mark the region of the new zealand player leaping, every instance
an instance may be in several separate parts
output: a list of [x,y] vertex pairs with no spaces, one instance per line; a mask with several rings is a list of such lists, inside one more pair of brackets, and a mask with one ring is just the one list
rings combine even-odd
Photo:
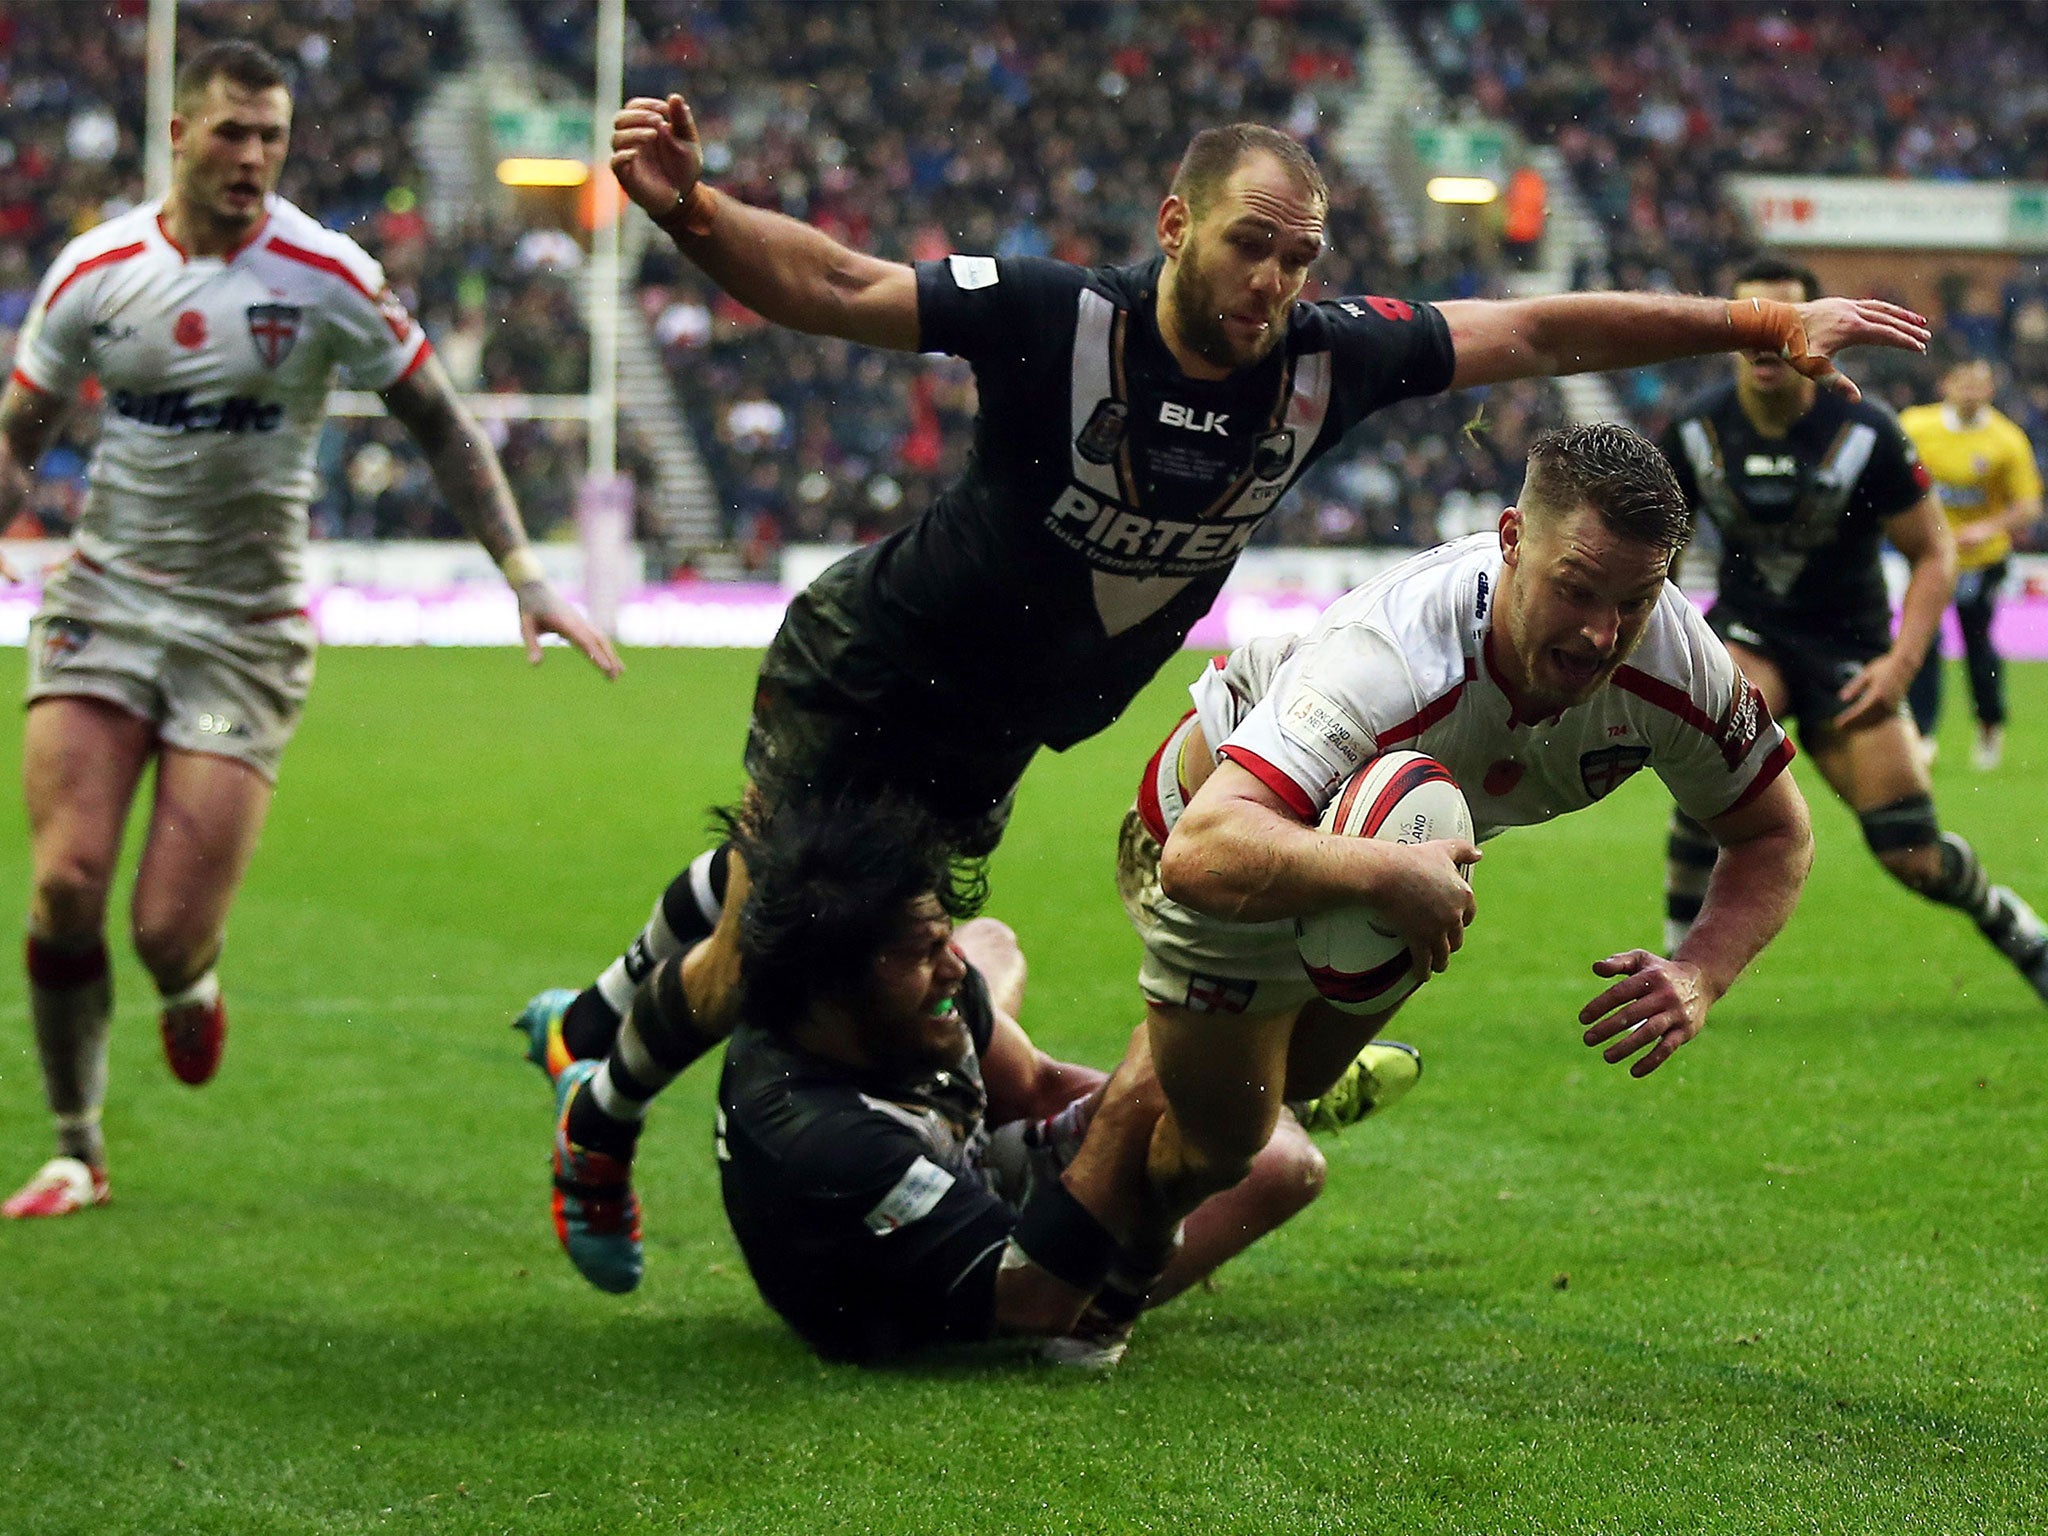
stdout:
[[[1154,1252],[1171,1222],[1240,1178],[1275,1126],[1283,1097],[1314,1096],[1392,1014],[1341,1014],[1315,994],[1295,946],[1294,919],[1342,905],[1370,904],[1400,929],[1418,965],[1443,970],[1477,908],[1462,871],[1480,851],[1457,839],[1413,845],[1325,834],[1315,823],[1346,782],[1369,760],[1393,748],[1415,748],[1445,763],[1468,796],[1477,839],[1593,806],[1642,768],[1657,773],[1723,849],[1712,892],[1689,944],[1668,958],[1631,949],[1593,964],[1610,984],[1579,1013],[1586,1043],[1645,1077],[1699,1032],[1711,1007],[1790,916],[1811,860],[1807,809],[1785,768],[1793,750],[1723,647],[1666,573],[1691,528],[1687,506],[1654,445],[1629,429],[1607,424],[1544,434],[1532,447],[1525,487],[1494,535],[1474,535],[1413,558],[1335,603],[1300,642],[1249,645],[1197,680],[1194,710],[1153,757],[1120,849],[1119,882],[1144,946],[1145,1031],[1169,1106],[1148,1142]],[[1112,1349],[1137,1313],[1100,1307],[1088,1328]]]
[[224,43],[195,53],[177,77],[170,192],[73,240],[42,281],[0,404],[0,523],[8,518],[82,382],[96,375],[108,404],[74,548],[48,585],[31,633],[23,771],[34,869],[27,946],[28,993],[59,1154],[1,1209],[8,1216],[60,1215],[106,1200],[109,1191],[100,1122],[112,1001],[103,927],[111,875],[144,767],[155,758],[155,792],[132,899],[133,942],[163,998],[162,1037],[174,1073],[191,1085],[208,1081],[220,1060],[226,1023],[215,973],[227,912],[258,838],[277,769],[312,677],[313,637],[300,594],[307,507],[329,380],[337,366],[374,391],[421,446],[443,495],[516,588],[527,649],[537,662],[540,630],[564,635],[609,675],[619,669],[608,643],[543,580],[493,449],[458,400],[426,340],[362,249],[273,195],[290,129],[291,101],[278,63],[249,43]]
[[[2010,889],[1992,885],[1969,842],[1939,826],[1917,735],[1900,710],[1956,583],[1957,553],[1929,476],[1892,414],[1878,406],[1830,397],[1769,352],[1746,351],[1735,360],[1736,378],[1687,406],[1660,443],[1691,505],[1718,527],[1722,543],[1719,595],[1708,619],[1777,715],[1797,717],[1803,746],[1830,787],[1858,816],[1867,844],[1889,873],[1914,892],[1966,914],[2048,1001],[2048,926]],[[1667,879],[1667,947],[1683,942],[1717,862],[1714,843],[1681,807],[1671,826]],[[1815,298],[1819,281],[1806,269],[1767,257],[1744,268],[1734,289],[1739,300]],[[1879,558],[1887,538],[1912,567],[1895,634]]]
[[[806,224],[723,197],[704,183],[697,132],[681,96],[630,101],[615,120],[613,166],[625,188],[721,288],[775,324],[898,350],[952,351],[974,363],[980,403],[970,467],[913,525],[838,564],[796,600],[764,663],[745,760],[754,791],[768,798],[811,784],[886,784],[918,797],[957,826],[967,847],[994,847],[1024,766],[1041,746],[1065,749],[1111,723],[1206,611],[1255,528],[1302,472],[1368,413],[1400,399],[1521,377],[1631,366],[1743,345],[1784,349],[1808,374],[1836,378],[1828,357],[1852,343],[1924,348],[1925,323],[1908,311],[1873,302],[1738,306],[1714,299],[1604,294],[1426,305],[1366,296],[1308,304],[1297,297],[1321,248],[1329,192],[1311,157],[1284,134],[1251,124],[1204,131],[1190,143],[1156,219],[1160,256],[1135,266],[1088,269],[1050,260],[959,255],[911,266],[852,252]],[[649,1098],[732,1027],[736,963],[732,900],[744,874],[716,850],[676,878],[632,948],[582,995],[542,994],[521,1020],[561,1057],[610,1053],[623,1009],[657,964],[681,966],[680,1007],[654,1041],[626,1038],[572,1108],[573,1134],[628,1151]]]

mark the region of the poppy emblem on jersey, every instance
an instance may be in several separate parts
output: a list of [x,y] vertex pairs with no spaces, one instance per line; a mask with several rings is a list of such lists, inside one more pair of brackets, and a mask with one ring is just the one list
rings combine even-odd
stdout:
[[1651,755],[1651,749],[1646,746],[1621,745],[1582,754],[1580,760],[1581,781],[1589,794],[1597,800],[1612,792],[1618,785],[1643,767]]
[[249,306],[247,312],[248,328],[258,354],[265,367],[273,370],[281,366],[294,348],[300,327],[303,310],[301,306],[279,303],[262,303]]
[[1288,470],[1294,460],[1296,436],[1292,428],[1287,428],[1268,434],[1259,440],[1255,450],[1252,466],[1253,478],[1260,480],[1270,480],[1278,478]]
[[1482,788],[1487,795],[1497,798],[1510,794],[1524,776],[1525,769],[1523,764],[1513,759],[1499,759],[1489,766],[1482,780]]
[[195,349],[205,345],[207,338],[207,329],[204,315],[198,310],[186,310],[179,314],[173,328],[173,338],[180,347]]
[[1123,401],[1105,399],[1098,402],[1075,442],[1076,452],[1086,461],[1099,465],[1107,464],[1114,458],[1123,442],[1127,427],[1128,408]]

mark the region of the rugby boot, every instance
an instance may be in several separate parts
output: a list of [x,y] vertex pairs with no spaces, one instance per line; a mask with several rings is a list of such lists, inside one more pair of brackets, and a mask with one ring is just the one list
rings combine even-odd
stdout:
[[1984,925],[1984,933],[2015,966],[2043,1000],[2048,1003],[2048,927],[2029,905],[2008,887],[1998,886],[1991,889],[1989,897],[1994,915],[1992,921]]
[[644,1269],[639,1207],[630,1182],[631,1160],[576,1145],[569,1134],[570,1106],[602,1064],[595,1061],[572,1061],[555,1079],[557,1118],[553,1149],[551,1210],[558,1240],[579,1273],[594,1286],[611,1293],[627,1293],[637,1287]]
[[567,1010],[578,994],[568,988],[551,988],[536,994],[525,1006],[513,1023],[513,1028],[525,1036],[527,1043],[525,1058],[545,1073],[552,1084],[575,1058],[568,1048],[562,1034],[563,1020]]
[[1376,1040],[1368,1043],[1331,1088],[1318,1098],[1289,1105],[1301,1125],[1308,1131],[1337,1131],[1385,1110],[1408,1093],[1421,1076],[1422,1064],[1417,1049],[1401,1042]]
[[160,1015],[160,1033],[167,1063],[178,1080],[190,1086],[203,1086],[215,1075],[223,1054],[227,1024],[223,1000],[217,997],[211,1003],[191,1003],[165,1008]]
[[1121,1363],[1127,1353],[1132,1333],[1145,1304],[1145,1293],[1151,1282],[1113,1274],[1085,1309],[1071,1334],[1044,1339],[1039,1349],[1043,1358],[1054,1364],[1079,1370],[1108,1371]]
[[105,1171],[74,1157],[62,1156],[50,1160],[17,1192],[0,1206],[0,1218],[21,1219],[63,1216],[106,1203],[110,1200],[110,1185]]

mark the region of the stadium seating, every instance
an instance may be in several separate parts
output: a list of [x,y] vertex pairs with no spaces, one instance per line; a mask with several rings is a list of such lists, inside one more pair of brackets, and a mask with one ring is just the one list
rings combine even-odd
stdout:
[[[1936,27],[1926,6],[1795,3],[1760,7],[1733,0],[1670,0],[1655,7],[1513,3],[1509,0],[1414,0],[1396,7],[1412,46],[1450,97],[1517,124],[1533,141],[1556,144],[1608,231],[1613,285],[1714,293],[1756,242],[1721,183],[1733,171],[1955,179],[2048,179],[2048,2],[1943,7]],[[2000,403],[2048,451],[2048,282],[2037,268],[2010,286],[1996,315],[1953,310],[1937,317],[1947,335],[1931,364],[1881,352],[1854,356],[1849,364],[1866,388],[1898,407],[1930,398],[1941,356],[1963,351],[1993,356],[2004,374]],[[1709,361],[1632,374],[1618,382],[1624,402],[1646,429],[1658,431],[1684,396],[1721,372]]]

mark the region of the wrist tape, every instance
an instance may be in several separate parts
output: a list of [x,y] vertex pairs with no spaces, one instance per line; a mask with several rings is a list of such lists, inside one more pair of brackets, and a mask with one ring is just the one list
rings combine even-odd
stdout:
[[516,588],[543,581],[545,577],[545,571],[539,558],[530,547],[523,545],[508,552],[500,562],[500,569],[508,584]]
[[689,193],[679,196],[672,218],[688,233],[700,237],[709,235],[716,210],[717,193],[700,180],[691,189]]
[[1806,355],[1805,330],[1794,305],[1782,301],[1750,298],[1727,301],[1727,319],[1736,336],[1731,350],[1763,350],[1777,352],[1789,358]]

